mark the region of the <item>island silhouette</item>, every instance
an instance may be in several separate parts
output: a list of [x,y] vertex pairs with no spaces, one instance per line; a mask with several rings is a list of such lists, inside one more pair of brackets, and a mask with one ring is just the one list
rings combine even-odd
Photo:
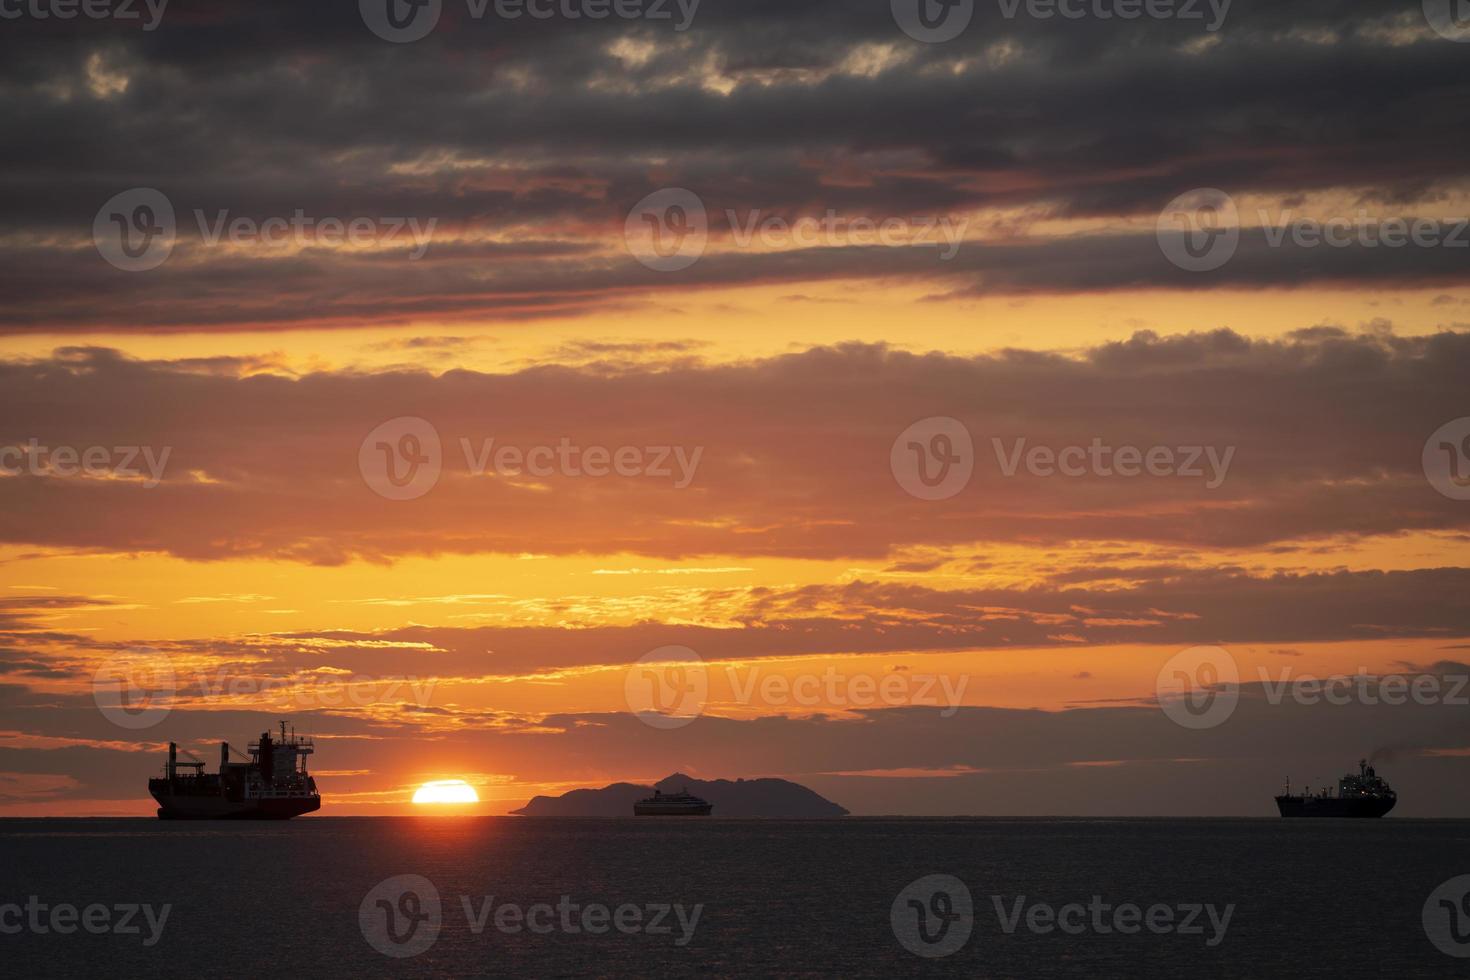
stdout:
[[715,816],[793,819],[838,817],[847,815],[850,811],[800,784],[777,778],[698,780],[682,773],[675,773],[651,786],[621,782],[594,789],[577,789],[559,796],[536,796],[523,807],[510,812],[515,815],[561,817],[632,817],[634,804],[657,790],[667,793],[688,792],[711,802]]

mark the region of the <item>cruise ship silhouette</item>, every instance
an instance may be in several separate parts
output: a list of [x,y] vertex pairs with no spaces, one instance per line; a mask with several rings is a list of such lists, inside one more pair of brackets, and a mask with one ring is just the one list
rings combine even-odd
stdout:
[[686,789],[678,794],[666,794],[656,789],[654,795],[638,801],[634,807],[634,816],[708,816],[712,810],[712,804],[702,798],[689,794]]

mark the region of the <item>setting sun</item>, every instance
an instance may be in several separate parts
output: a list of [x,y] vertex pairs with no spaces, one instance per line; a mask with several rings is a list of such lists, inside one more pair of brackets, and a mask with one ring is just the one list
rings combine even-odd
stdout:
[[462,779],[451,779],[426,782],[415,792],[411,802],[415,804],[466,804],[479,802],[479,798],[474,788]]

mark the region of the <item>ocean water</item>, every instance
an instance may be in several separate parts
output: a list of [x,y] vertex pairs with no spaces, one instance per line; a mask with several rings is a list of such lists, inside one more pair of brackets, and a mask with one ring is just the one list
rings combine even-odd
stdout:
[[1087,977],[1292,977],[1467,976],[1470,951],[1470,878],[1470,821],[855,819],[802,822],[710,819],[306,818],[284,823],[166,823],[150,820],[0,820],[0,907],[0,950],[0,974],[9,977],[396,977],[713,975]]

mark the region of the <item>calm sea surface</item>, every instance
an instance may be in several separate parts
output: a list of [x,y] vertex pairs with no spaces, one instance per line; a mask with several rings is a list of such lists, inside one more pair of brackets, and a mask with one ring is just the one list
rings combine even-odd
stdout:
[[[1436,949],[1423,922],[1427,902],[1448,924],[1440,943],[1470,954],[1470,905],[1439,886],[1470,871],[1470,821],[1414,821],[859,819],[796,822],[705,819],[585,820],[508,818],[307,818],[281,824],[181,824],[142,820],[0,820],[0,907],[0,959],[0,975],[16,977],[474,976],[667,975],[1350,977],[1470,975],[1470,962]],[[1191,932],[1178,932],[1196,905]]]

